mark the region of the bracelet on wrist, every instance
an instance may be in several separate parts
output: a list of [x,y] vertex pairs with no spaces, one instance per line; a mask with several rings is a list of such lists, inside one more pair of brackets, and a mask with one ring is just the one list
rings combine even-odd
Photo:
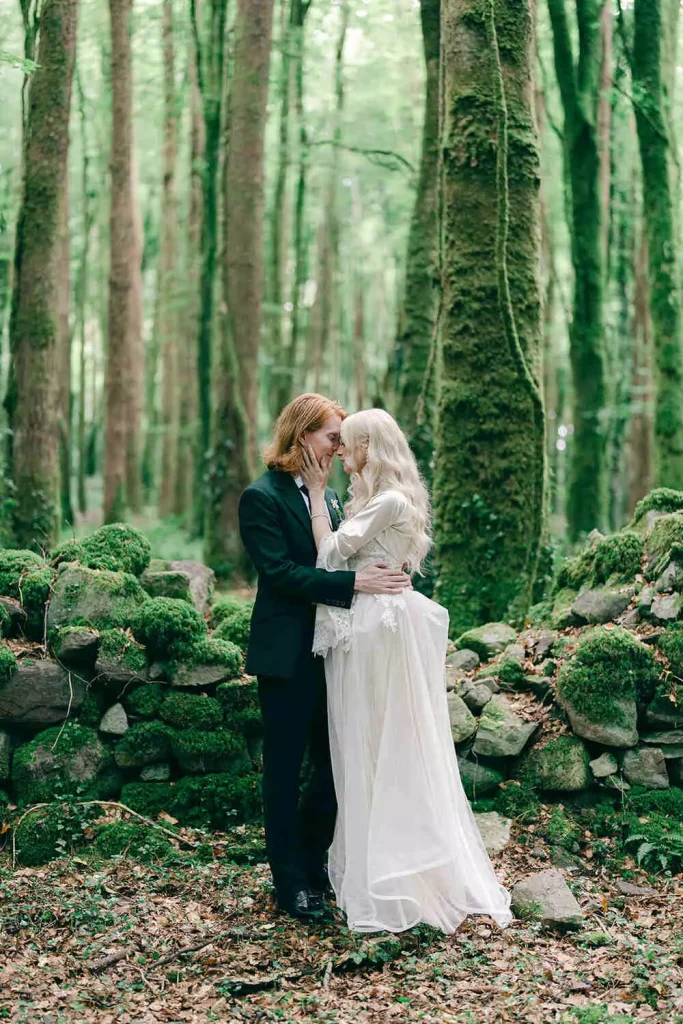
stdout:
[[312,513],[311,516],[311,520],[322,517],[327,518],[328,516],[329,515],[325,512],[322,512],[318,513]]

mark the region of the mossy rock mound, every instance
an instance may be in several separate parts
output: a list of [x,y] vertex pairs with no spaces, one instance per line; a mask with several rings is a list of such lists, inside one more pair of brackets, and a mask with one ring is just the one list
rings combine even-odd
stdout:
[[45,607],[50,596],[50,591],[54,576],[54,571],[43,558],[30,550],[16,549],[0,549],[0,595],[18,600],[27,615],[26,632],[31,638],[39,639],[43,637],[45,621]]
[[85,696],[85,685],[83,679],[76,673],[69,674],[61,665],[50,659],[36,659],[24,657],[15,665],[13,653],[0,645],[0,660],[8,673],[0,683],[0,721],[14,729],[36,731],[62,722],[81,707]]
[[130,574],[103,570],[97,570],[69,564],[60,574],[54,585],[48,608],[47,621],[49,630],[68,625],[85,625],[99,630],[124,629],[130,625],[141,605],[148,599],[135,577]]
[[515,630],[507,624],[493,622],[470,630],[464,633],[455,641],[455,645],[458,650],[465,648],[475,652],[480,658],[482,662],[487,662],[500,653],[510,644],[516,640],[517,635]]
[[133,717],[150,719],[158,716],[164,699],[163,687],[158,683],[147,683],[123,694],[121,699],[127,713]]
[[632,582],[641,569],[641,560],[643,556],[643,541],[639,534],[630,530],[625,530],[610,536],[596,539],[582,552],[564,562],[558,573],[554,590],[557,596],[563,590],[578,591],[585,587],[595,588],[604,585],[612,586]]
[[203,688],[215,685],[241,676],[245,659],[242,650],[236,645],[227,641],[204,638],[193,645],[185,660],[173,662],[169,667],[170,682],[174,687]]
[[138,610],[132,622],[132,632],[136,639],[147,648],[150,658],[168,661],[178,661],[191,660],[198,641],[206,636],[206,622],[193,606],[186,601],[174,598],[158,597],[148,599]]
[[64,563],[72,563],[74,562],[83,564],[85,559],[85,554],[83,546],[80,542],[74,539],[67,539],[52,549],[50,556],[50,563],[54,568]]
[[215,638],[230,641],[246,652],[249,640],[251,616],[253,611],[253,601],[244,601],[234,598],[228,598],[217,602],[212,609],[210,623],[215,631],[213,635]]
[[86,843],[85,832],[99,812],[94,808],[80,808],[70,809],[59,802],[34,810],[22,817],[16,828],[14,838],[18,864],[27,867],[40,866],[62,856],[70,855],[78,851]]
[[95,830],[95,850],[105,858],[129,856],[144,863],[164,861],[180,856],[169,839],[159,830],[151,826],[130,822],[116,821],[97,826]]
[[247,774],[252,770],[251,760],[243,737],[226,729],[219,728],[211,732],[195,729],[187,729],[175,732],[172,739],[172,749],[173,755],[182,770],[192,774],[218,773]]
[[262,735],[263,727],[258,697],[258,686],[255,679],[249,679],[245,681],[231,681],[220,684],[216,690],[216,697],[222,706],[227,727],[249,738],[256,737]]
[[252,820],[259,815],[261,806],[260,779],[256,774],[235,775],[231,773],[213,773],[200,776],[187,776],[174,783],[129,783],[122,788],[121,803],[147,817],[154,818],[162,812],[170,813],[183,827],[201,827],[224,830],[235,824]]
[[646,536],[646,546],[648,557],[649,576],[656,577],[669,559],[680,560],[683,555],[683,510],[661,515],[653,524]]
[[565,735],[550,740],[545,745],[533,748],[523,759],[520,775],[528,786],[546,791],[571,792],[587,789],[591,785],[593,780],[589,765],[590,757],[585,745],[579,738]]
[[124,685],[134,681],[142,681],[146,680],[147,660],[145,649],[131,636],[126,632],[120,629],[113,629],[100,631],[100,643],[99,654],[96,669],[99,677],[104,677],[107,682]]
[[8,681],[16,669],[17,665],[16,657],[7,645],[0,643],[0,687]]
[[203,695],[183,693],[170,693],[165,699],[160,709],[160,716],[163,721],[176,729],[205,731],[215,729],[223,723],[223,710],[218,700]]
[[194,605],[194,601],[190,585],[190,579],[187,573],[167,570],[161,571],[151,571],[147,569],[140,578],[141,587],[152,597],[167,597],[186,601]]
[[124,785],[121,791],[120,802],[126,807],[154,820],[162,811],[173,815],[175,794],[175,784],[170,782],[132,782]]
[[150,563],[151,549],[149,542],[140,531],[127,524],[121,522],[103,525],[86,538],[80,542],[83,554],[80,562],[90,568],[127,573],[137,577],[141,575]]
[[12,781],[20,804],[30,804],[48,802],[64,797],[79,797],[83,799],[107,799],[118,792],[120,778],[114,767],[110,750],[103,744],[94,730],[75,722],[67,722],[64,727],[53,727],[42,732],[30,742],[18,748],[13,758]]
[[659,673],[653,652],[627,630],[620,627],[610,629],[598,627],[587,631],[580,639],[575,654],[562,665],[558,678],[557,692],[559,701],[567,710],[574,732],[585,739],[611,746],[634,746],[637,742],[636,720],[638,707],[647,704],[654,695]]
[[167,760],[171,750],[173,731],[165,723],[156,721],[134,723],[115,746],[114,754],[117,765],[123,768],[135,768],[158,762],[162,762]]
[[644,530],[647,523],[648,514],[653,512],[661,515],[678,511],[683,511],[683,491],[666,488],[655,488],[645,497],[636,504],[632,519],[629,525],[630,529]]

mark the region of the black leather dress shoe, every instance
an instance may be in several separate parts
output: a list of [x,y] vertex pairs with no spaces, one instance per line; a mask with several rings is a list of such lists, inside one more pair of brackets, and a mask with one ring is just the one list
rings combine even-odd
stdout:
[[333,889],[330,882],[327,867],[323,865],[313,870],[309,871],[308,877],[309,881],[309,891],[315,896],[321,899],[327,898],[333,895]]
[[289,893],[278,892],[277,897],[278,907],[287,914],[301,921],[314,921],[320,918],[322,910],[321,902],[304,889]]

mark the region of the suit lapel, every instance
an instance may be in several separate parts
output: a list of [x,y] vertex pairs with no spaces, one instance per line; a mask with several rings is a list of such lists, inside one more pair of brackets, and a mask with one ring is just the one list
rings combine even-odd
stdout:
[[290,474],[283,472],[272,471],[273,479],[274,484],[278,489],[283,499],[309,535],[312,539],[311,519],[304,500],[294,480]]
[[330,517],[333,531],[336,531],[339,527],[341,519],[337,512],[333,503],[333,499],[336,503],[336,493],[328,487],[325,492],[325,498],[326,504]]

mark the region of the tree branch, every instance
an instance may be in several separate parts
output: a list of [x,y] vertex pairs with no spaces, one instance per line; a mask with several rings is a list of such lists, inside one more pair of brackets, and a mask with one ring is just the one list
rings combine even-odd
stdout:
[[401,155],[393,151],[378,149],[370,149],[362,147],[358,147],[342,144],[333,139],[326,139],[309,142],[309,146],[317,146],[330,145],[346,151],[355,153],[366,156],[371,159],[383,157],[395,161],[414,174],[415,170],[414,166],[405,158]]

